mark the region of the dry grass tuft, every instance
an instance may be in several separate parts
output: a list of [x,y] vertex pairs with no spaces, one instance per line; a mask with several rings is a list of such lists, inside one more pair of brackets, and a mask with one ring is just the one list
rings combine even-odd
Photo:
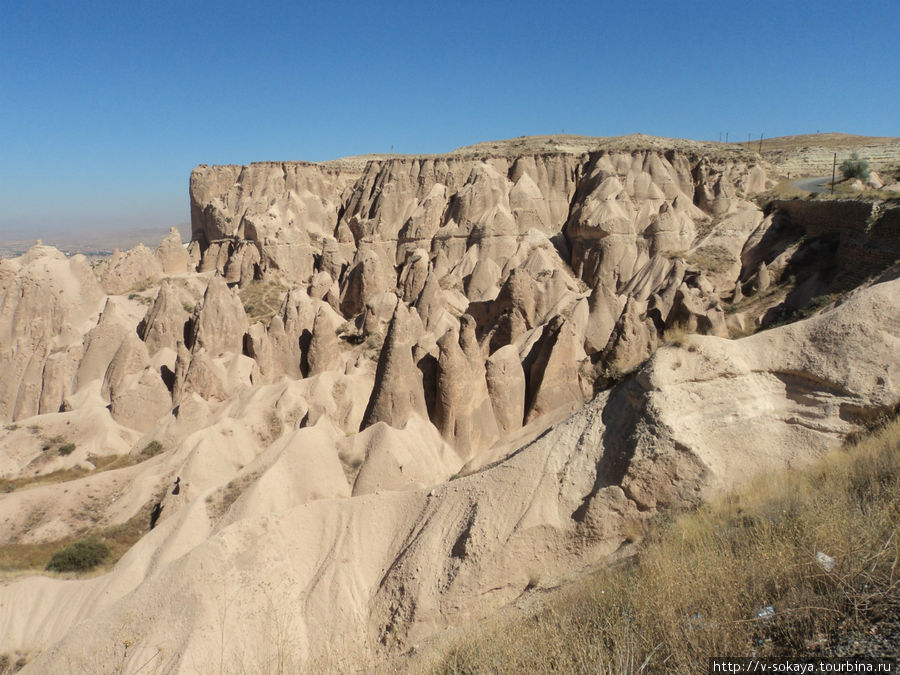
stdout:
[[[866,613],[900,606],[900,422],[897,418],[858,441],[830,454],[808,470],[779,472],[752,481],[745,489],[689,512],[662,519],[648,536],[639,555],[624,566],[602,571],[561,591],[530,617],[477,629],[445,650],[432,670],[439,673],[590,672],[697,672],[706,668],[706,658],[715,655],[829,655],[827,644],[849,630],[871,635]],[[816,559],[823,552],[834,562],[830,564]]]
[[687,326],[682,323],[676,323],[664,330],[661,339],[663,345],[673,345],[678,347],[682,347],[685,345],[687,336],[691,333],[688,326]]

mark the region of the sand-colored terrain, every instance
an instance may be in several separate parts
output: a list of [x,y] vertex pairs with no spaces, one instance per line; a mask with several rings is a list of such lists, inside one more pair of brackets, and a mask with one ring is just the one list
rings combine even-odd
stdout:
[[563,578],[634,551],[647,521],[662,510],[691,505],[760,471],[799,466],[822,454],[900,397],[900,207],[876,200],[756,203],[782,173],[752,149],[634,135],[620,138],[538,137],[480,144],[439,156],[371,156],[324,163],[280,162],[196,168],[191,177],[192,240],[185,245],[174,231],[154,250],[139,246],[96,263],[40,245],[20,257],[0,260],[0,479],[0,546],[32,553],[86,536],[136,531],[135,542],[116,562],[91,573],[62,575],[10,563],[0,579],[0,653],[28,661],[25,672],[264,672],[274,667],[347,670],[430,643],[445,629],[482,618],[516,601],[538,578]]

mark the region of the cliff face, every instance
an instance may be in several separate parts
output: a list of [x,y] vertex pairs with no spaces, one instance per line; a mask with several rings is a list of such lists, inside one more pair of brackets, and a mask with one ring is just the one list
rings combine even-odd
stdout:
[[742,198],[765,188],[765,171],[743,159],[710,162],[681,152],[642,151],[471,158],[409,158],[369,161],[362,171],[302,163],[263,163],[247,166],[198,167],[191,175],[192,234],[205,251],[226,239],[231,247],[250,240],[260,252],[260,275],[277,270],[294,282],[306,282],[315,269],[358,262],[360,249],[371,248],[385,267],[402,267],[414,249],[426,249],[432,259],[442,251],[449,267],[457,266],[470,248],[478,245],[480,257],[491,259],[502,268],[529,232],[554,240],[560,249],[577,249],[566,261],[583,270],[585,249],[602,240],[603,255],[595,254],[589,278],[601,267],[605,279],[628,277],[655,252],[684,251],[694,239],[694,223],[735,210]]
[[[896,239],[897,210],[854,204],[781,203],[765,214],[748,197],[767,187],[767,167],[747,153],[714,151],[697,144],[631,137],[604,147],[538,138],[475,146],[445,156],[199,167],[191,174],[192,242],[185,247],[174,232],[155,253],[141,246],[94,265],[42,246],[0,268],[0,417],[13,423],[0,430],[0,477],[18,479],[0,499],[0,545],[52,542],[153,517],[153,525],[108,574],[84,581],[23,578],[0,588],[0,651],[46,648],[35,668],[66,662],[86,668],[118,659],[134,670],[156,656],[172,671],[189,671],[194,663],[238,658],[237,650],[266,644],[272,629],[260,617],[289,616],[296,658],[339,658],[384,645],[408,646],[448,625],[485,615],[520,596],[535,572],[567,575],[629,546],[629,535],[659,509],[685,504],[748,473],[814,456],[853,428],[857,417],[898,401]],[[892,270],[810,320],[734,341],[721,338],[789,318],[812,298],[843,291],[886,269]],[[103,455],[131,455],[104,472]],[[78,481],[48,482],[65,470],[76,470]]]
[[[716,291],[731,293],[742,270],[740,255],[745,238],[762,220],[762,213],[746,198],[766,187],[765,169],[741,153],[710,155],[649,147],[588,152],[460,153],[436,157],[375,158],[362,164],[259,163],[244,167],[198,167],[191,176],[192,231],[201,251],[200,271],[214,271],[244,288],[256,281],[277,282],[302,289],[337,313],[336,322],[351,321],[362,339],[377,333],[381,342],[397,303],[413,308],[412,342],[423,383],[432,421],[444,429],[447,418],[456,419],[440,383],[450,381],[435,364],[459,362],[435,345],[448,329],[461,336],[461,321],[471,316],[477,354],[469,357],[483,382],[486,357],[508,344],[520,351],[527,382],[525,421],[545,409],[548,383],[563,378],[565,396],[550,398],[560,406],[596,389],[611,370],[628,371],[648,356],[666,329],[678,321],[706,333],[726,334],[725,318],[715,299]],[[276,324],[255,330],[249,354],[270,354],[277,344],[299,340],[312,326],[294,321],[285,308]],[[725,262],[713,275],[672,262],[696,245],[714,248]],[[565,376],[545,364],[562,362],[552,349],[569,349]],[[446,437],[471,450],[465,433],[445,427]],[[552,320],[567,324],[557,348],[557,330],[540,338]],[[297,370],[289,357],[267,373]],[[471,419],[457,422],[468,429]]]
[[399,280],[409,276],[412,265],[425,265],[448,285],[461,285],[478,262],[505,275],[537,246],[563,261],[565,270],[594,288],[602,284],[617,292],[655,257],[688,250],[699,232],[726,216],[751,207],[744,199],[767,186],[764,169],[741,156],[713,161],[682,152],[647,150],[575,154],[555,153],[519,156],[408,158],[369,161],[361,170],[300,163],[256,164],[246,167],[198,167],[191,176],[193,234],[203,250],[202,269],[237,267],[234,257],[243,256],[251,243],[260,259],[252,269],[253,278],[279,278],[290,283],[309,284],[314,273],[325,272],[339,285],[339,295],[356,294],[352,286],[361,275],[367,279],[363,303],[376,293],[397,290]]
[[[352,261],[358,248],[371,245],[387,266],[402,266],[412,249],[425,248],[433,258],[442,249],[450,266],[456,265],[474,244],[488,249],[487,255],[502,267],[524,236],[532,230],[550,239],[564,232],[579,251],[610,235],[627,250],[628,263],[617,275],[628,277],[649,253],[687,249],[693,238],[690,221],[702,221],[735,209],[742,198],[765,188],[765,171],[743,159],[712,162],[682,153],[644,150],[628,153],[550,154],[514,157],[456,158],[409,158],[369,161],[362,171],[301,163],[263,163],[246,166],[197,167],[191,175],[191,204],[193,235],[203,249],[221,240],[253,242],[261,255],[261,273],[278,270],[297,282],[304,282],[320,258],[337,256],[343,265]],[[577,267],[584,262],[582,251],[572,261]]]

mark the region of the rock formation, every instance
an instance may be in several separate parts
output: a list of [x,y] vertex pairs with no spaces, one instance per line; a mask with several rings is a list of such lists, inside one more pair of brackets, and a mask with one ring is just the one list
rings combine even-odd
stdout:
[[[192,241],[186,248],[174,230],[154,253],[142,246],[93,265],[42,245],[0,264],[0,452],[0,475],[14,488],[0,497],[0,544],[56,542],[103,528],[146,528],[135,545],[105,573],[82,580],[16,575],[0,588],[0,653],[30,651],[35,672],[155,667],[181,673],[205,662],[254,670],[237,660],[272,635],[272,617],[290,616],[291,655],[306,666],[381,649],[407,650],[446,627],[483,618],[520,597],[535,573],[568,576],[623,550],[631,532],[663,509],[688,505],[757,471],[802,463],[818,456],[882,408],[898,404],[900,208],[866,202],[770,202],[765,212],[749,199],[772,184],[772,168],[750,151],[639,136],[605,141],[526,139],[464,148],[445,156],[356,158],[321,164],[296,162],[196,168],[191,177]],[[40,482],[63,469],[77,472],[77,481]]]
[[181,236],[177,229],[173,227],[170,231],[169,235],[162,241],[156,251],[156,256],[164,274],[169,275],[178,275],[187,273],[190,263],[190,258],[188,253],[181,241]]
[[205,349],[214,357],[228,352],[242,353],[244,334],[249,330],[248,321],[242,303],[221,277],[215,276],[210,281],[192,326],[193,344],[192,349]]
[[402,304],[398,304],[382,348],[376,369],[374,385],[360,430],[382,421],[395,428],[403,428],[412,416],[417,415],[423,419],[428,419],[421,379],[412,358],[412,338],[413,322],[407,309]]

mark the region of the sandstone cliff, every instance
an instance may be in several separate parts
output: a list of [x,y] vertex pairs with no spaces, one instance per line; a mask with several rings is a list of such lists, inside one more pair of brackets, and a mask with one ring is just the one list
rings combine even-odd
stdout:
[[143,535],[104,575],[77,579],[17,578],[0,587],[0,652],[41,651],[33,665],[38,673],[118,666],[186,672],[200,662],[253,671],[248,652],[278,630],[297,659],[327,660],[412,646],[445,627],[484,616],[519,597],[534,574],[565,575],[631,550],[629,534],[659,510],[694,502],[758,470],[806,461],[826,450],[878,410],[900,401],[897,208],[888,204],[772,202],[763,211],[750,198],[770,185],[771,167],[751,152],[647,137],[606,140],[537,138],[474,146],[441,156],[355,158],[323,164],[293,162],[198,168],[191,175],[192,242],[187,248],[172,233],[155,254],[140,246],[95,266],[39,245],[20,258],[0,261],[0,419],[0,474],[12,487],[0,500],[0,544],[39,545],[93,532],[135,528]]

